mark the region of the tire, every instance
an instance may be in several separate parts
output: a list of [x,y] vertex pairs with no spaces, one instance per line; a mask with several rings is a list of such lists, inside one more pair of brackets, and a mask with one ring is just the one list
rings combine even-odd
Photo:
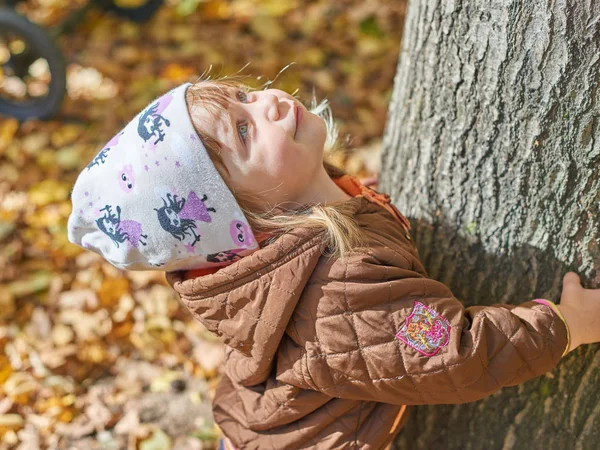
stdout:
[[164,2],[164,0],[149,0],[142,6],[135,8],[126,8],[117,6],[113,0],[93,0],[96,5],[105,10],[113,13],[117,15],[139,23],[148,21],[161,6]]
[[5,33],[10,33],[19,36],[29,47],[34,55],[47,61],[51,77],[47,95],[22,101],[8,98],[0,91],[0,115],[8,115],[14,117],[20,121],[24,121],[31,118],[48,119],[55,115],[61,107],[66,91],[66,65],[62,54],[49,35],[39,26],[8,8],[0,7],[0,37]]

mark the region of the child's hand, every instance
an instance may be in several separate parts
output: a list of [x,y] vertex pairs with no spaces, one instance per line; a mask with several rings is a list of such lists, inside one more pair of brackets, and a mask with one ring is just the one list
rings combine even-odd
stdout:
[[570,332],[571,342],[569,352],[580,346],[578,345],[600,342],[600,289],[584,289],[581,285],[579,276],[574,272],[568,272],[563,279],[563,286],[560,304],[557,305],[566,320]]

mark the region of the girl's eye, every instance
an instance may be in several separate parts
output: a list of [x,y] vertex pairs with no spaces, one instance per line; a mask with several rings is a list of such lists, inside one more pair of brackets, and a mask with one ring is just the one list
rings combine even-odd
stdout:
[[247,99],[247,94],[243,91],[238,91],[237,95],[239,100],[242,102],[247,102],[248,98]]
[[244,123],[243,123],[239,125],[238,124],[238,129],[243,142],[246,142],[246,136],[248,132],[248,125]]

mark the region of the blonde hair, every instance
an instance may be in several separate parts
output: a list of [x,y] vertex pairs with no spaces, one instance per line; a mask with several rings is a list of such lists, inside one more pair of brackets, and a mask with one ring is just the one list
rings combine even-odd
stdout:
[[[323,232],[329,255],[344,258],[351,250],[364,245],[365,234],[354,218],[354,209],[346,202],[337,202],[326,205],[303,205],[289,210],[279,206],[267,211],[261,210],[256,196],[236,190],[233,194],[246,217],[261,247],[270,244],[280,236],[298,227],[304,227],[316,232]],[[195,128],[207,150],[208,154],[227,185],[229,174],[220,155],[223,144],[208,134],[194,112],[203,109],[216,119],[225,115],[231,98],[227,91],[232,87],[247,92],[254,90],[243,82],[244,77],[236,76],[217,79],[201,79],[190,86],[186,93],[186,102]],[[330,177],[336,178],[346,173],[328,160],[328,156],[337,146],[337,129],[334,123],[328,102],[324,100],[317,105],[314,93],[309,110],[325,119],[327,130],[323,166]]]

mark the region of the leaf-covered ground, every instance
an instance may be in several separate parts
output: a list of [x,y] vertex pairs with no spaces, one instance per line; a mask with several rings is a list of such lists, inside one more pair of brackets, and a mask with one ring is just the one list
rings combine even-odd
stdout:
[[[8,118],[0,118],[0,449],[138,449],[146,450],[214,448],[219,431],[212,421],[210,403],[222,357],[222,345],[186,312],[159,272],[122,272],[66,241],[66,222],[71,210],[69,193],[76,176],[106,141],[152,99],[181,82],[193,80],[211,67],[212,76],[230,75],[242,69],[255,87],[274,79],[273,87],[296,93],[300,99],[308,101],[313,93],[329,99],[340,130],[340,138],[350,149],[336,155],[336,161],[358,177],[370,177],[378,171],[379,152],[399,51],[405,1],[366,0],[172,0],[148,23],[140,25],[93,10],[72,33],[58,40],[68,62],[68,96],[59,115],[53,121],[20,123]],[[25,5],[30,18],[48,27],[63,17],[76,2],[69,0],[32,0]]]

